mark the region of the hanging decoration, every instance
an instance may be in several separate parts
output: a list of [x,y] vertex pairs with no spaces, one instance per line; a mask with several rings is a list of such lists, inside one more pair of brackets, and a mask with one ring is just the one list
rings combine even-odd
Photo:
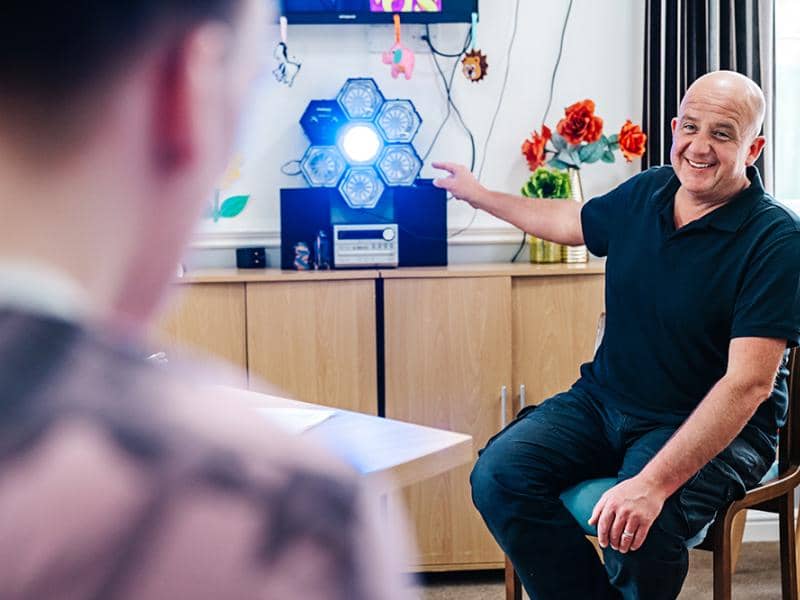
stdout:
[[478,82],[486,77],[488,69],[487,57],[477,47],[477,12],[472,12],[471,39],[471,50],[467,52],[462,60],[462,71],[465,77],[471,81]]
[[287,42],[287,37],[288,23],[285,16],[280,16],[280,34],[281,40],[276,46],[273,53],[273,57],[278,63],[276,67],[272,72],[278,82],[279,82],[291,87],[302,65],[300,61],[294,56],[289,54]]
[[402,44],[401,39],[400,17],[399,14],[394,14],[395,44],[387,51],[382,54],[382,63],[391,65],[391,76],[396,79],[401,73],[408,81],[411,77],[414,69],[415,57],[413,52],[407,47]]

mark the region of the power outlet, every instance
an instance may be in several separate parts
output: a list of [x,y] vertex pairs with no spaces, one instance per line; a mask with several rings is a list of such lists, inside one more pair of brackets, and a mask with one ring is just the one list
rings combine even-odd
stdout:
[[[394,43],[394,25],[375,24],[367,26],[368,53],[382,53],[388,50]],[[427,43],[423,38],[427,32],[424,24],[402,24],[401,29],[401,42],[416,54],[429,53],[430,49]],[[433,45],[437,46],[439,29],[437,24],[429,25],[430,38]]]

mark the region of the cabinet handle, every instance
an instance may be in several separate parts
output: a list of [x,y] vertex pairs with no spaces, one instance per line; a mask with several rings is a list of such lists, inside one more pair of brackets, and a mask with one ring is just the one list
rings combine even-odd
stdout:
[[526,388],[525,384],[521,384],[519,391],[519,410],[522,411],[526,406]]
[[504,429],[507,423],[507,417],[506,419],[507,411],[507,398],[508,394],[507,392],[507,388],[505,385],[501,387],[501,424]]

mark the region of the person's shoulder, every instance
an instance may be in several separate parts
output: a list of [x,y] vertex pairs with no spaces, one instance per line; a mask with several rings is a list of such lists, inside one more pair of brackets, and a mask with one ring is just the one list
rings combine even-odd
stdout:
[[777,200],[771,195],[765,192],[757,200],[754,209],[751,213],[750,219],[751,223],[759,228],[767,231],[774,236],[786,236],[800,240],[800,216],[792,209]]

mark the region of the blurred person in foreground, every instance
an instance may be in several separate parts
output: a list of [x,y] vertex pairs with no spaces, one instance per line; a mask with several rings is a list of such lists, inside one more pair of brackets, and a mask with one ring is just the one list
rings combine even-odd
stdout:
[[368,507],[374,504],[351,469],[304,442],[281,434],[230,401],[225,404],[145,361],[141,337],[159,305],[205,200],[225,165],[245,92],[257,68],[269,5],[257,0],[144,0],[126,3],[91,0],[84,2],[15,2],[4,4],[0,26],[0,598],[275,599],[371,600],[406,596]]

